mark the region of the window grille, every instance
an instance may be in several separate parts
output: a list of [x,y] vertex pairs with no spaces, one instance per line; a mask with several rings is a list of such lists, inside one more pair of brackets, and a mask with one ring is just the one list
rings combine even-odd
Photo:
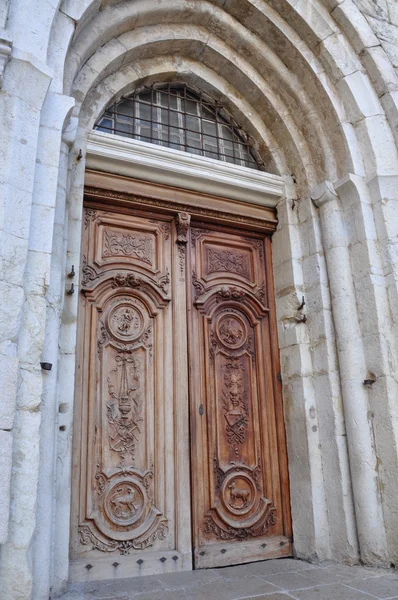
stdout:
[[142,89],[122,98],[107,108],[95,125],[97,130],[111,133],[223,161],[255,169],[262,169],[262,163],[257,158],[250,139],[234,121],[229,117],[221,106],[206,99],[202,95],[192,91],[186,85],[169,85]]

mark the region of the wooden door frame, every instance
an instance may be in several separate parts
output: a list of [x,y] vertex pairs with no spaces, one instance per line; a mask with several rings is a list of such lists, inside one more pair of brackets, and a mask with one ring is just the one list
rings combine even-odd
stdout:
[[[87,169],[85,178],[84,203],[88,207],[118,212],[124,214],[147,215],[153,212],[166,218],[172,216],[176,217],[178,213],[185,212],[191,215],[192,225],[196,226],[236,228],[246,231],[252,235],[258,234],[267,235],[266,250],[268,297],[270,312],[270,327],[272,355],[272,365],[276,410],[278,414],[278,442],[283,451],[280,463],[281,479],[289,490],[289,479],[285,429],[283,415],[282,385],[280,378],[280,364],[272,265],[271,237],[277,226],[276,209],[213,195],[204,194],[194,191],[132,179],[128,177]],[[292,542],[291,532],[292,528],[290,502],[290,494],[285,494],[284,501],[285,529],[290,535],[287,541]],[[180,263],[186,259],[185,246],[179,246]]]
[[119,211],[129,213],[134,205],[135,215],[140,206],[147,213],[151,210],[168,215],[175,215],[181,212],[188,212],[192,218],[220,225],[238,226],[252,232],[259,232],[272,234],[277,228],[276,209],[255,203],[241,202],[226,197],[213,195],[144,181],[100,171],[87,170],[85,178],[84,198],[86,203],[104,209],[111,209],[112,206],[117,207]]

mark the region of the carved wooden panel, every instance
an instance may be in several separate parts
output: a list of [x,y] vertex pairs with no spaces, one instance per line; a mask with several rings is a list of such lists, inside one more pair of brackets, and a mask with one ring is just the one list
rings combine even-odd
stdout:
[[[179,451],[184,451],[183,439],[179,450],[175,451],[176,428],[180,417],[175,416],[178,393],[174,391],[173,362],[177,353],[173,325],[173,288],[170,275],[172,268],[171,238],[177,235],[171,222],[120,215],[90,209],[85,212],[85,232],[83,241],[82,290],[80,324],[81,345],[78,366],[78,390],[75,427],[74,480],[74,514],[72,518],[72,559],[89,558],[91,567],[96,567],[109,557],[108,563],[130,562],[130,573],[146,560],[144,551],[151,552],[152,561],[169,561],[173,566],[165,570],[182,568],[180,555],[174,551],[174,563],[170,552],[178,546],[175,533],[178,508],[176,498],[181,492],[175,484],[174,464]],[[174,289],[175,294],[186,295],[184,286],[181,291]],[[187,472],[179,475],[187,480]]]
[[214,566],[291,554],[291,547],[286,478],[286,462],[282,416],[279,405],[273,350],[268,288],[270,273],[266,257],[266,245],[264,240],[231,233],[193,227],[191,231],[191,355],[196,357],[191,363],[191,412],[195,562],[197,566]]

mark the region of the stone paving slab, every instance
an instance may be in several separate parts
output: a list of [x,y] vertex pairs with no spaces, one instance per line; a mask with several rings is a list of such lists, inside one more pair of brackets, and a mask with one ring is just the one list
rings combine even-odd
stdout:
[[316,565],[292,559],[280,559],[224,568],[194,571],[136,578],[71,585],[67,593],[61,596],[61,600],[293,600],[398,600],[398,571],[332,564]]

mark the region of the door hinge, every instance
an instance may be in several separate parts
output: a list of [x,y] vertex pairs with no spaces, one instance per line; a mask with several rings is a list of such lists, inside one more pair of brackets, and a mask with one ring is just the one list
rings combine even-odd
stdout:
[[282,377],[280,371],[277,375],[277,379],[281,384],[282,382]]

